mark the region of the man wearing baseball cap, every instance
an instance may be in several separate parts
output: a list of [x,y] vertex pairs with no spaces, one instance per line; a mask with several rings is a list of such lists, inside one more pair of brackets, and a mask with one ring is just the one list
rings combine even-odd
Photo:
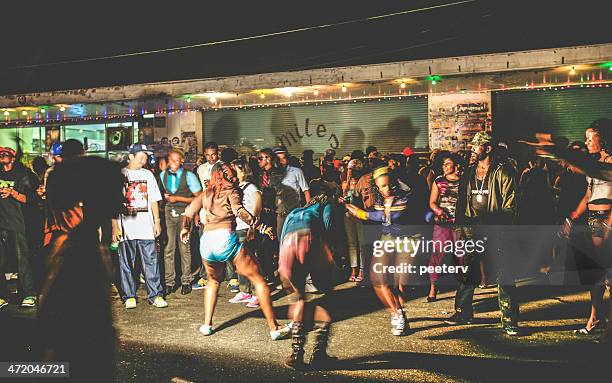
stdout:
[[516,297],[516,288],[513,272],[513,263],[504,241],[508,241],[501,229],[490,225],[509,225],[513,222],[516,210],[516,171],[507,161],[500,161],[494,152],[495,148],[493,138],[489,133],[482,131],[476,134],[472,141],[472,152],[478,162],[468,168],[460,184],[456,213],[457,223],[461,225],[465,240],[488,238],[485,255],[474,252],[466,252],[463,263],[469,267],[468,272],[462,275],[460,284],[455,297],[455,314],[446,320],[447,324],[465,324],[473,322],[473,296],[475,288],[480,282],[479,261],[484,256],[491,261],[497,270],[498,298],[501,315],[501,324],[503,332],[510,336],[519,335],[518,319],[519,315],[519,307]]
[[[53,173],[55,166],[61,163],[69,163],[75,161],[84,155],[84,148],[82,143],[75,139],[69,139],[62,143],[58,141],[51,146],[51,154],[55,162],[46,172],[43,181],[43,185],[36,190],[37,194],[43,199],[49,191],[46,185],[50,184],[49,179],[53,177]],[[45,246],[50,243],[54,233],[67,232],[71,228],[75,227],[82,220],[83,214],[81,206],[77,205],[69,209],[60,216],[55,215],[50,213],[46,214],[45,223],[43,245]]]
[[123,293],[122,299],[127,309],[136,308],[136,285],[133,266],[135,262],[137,250],[141,254],[142,268],[145,277],[149,303],[161,309],[168,306],[163,297],[164,292],[162,287],[155,240],[161,233],[161,227],[158,203],[162,198],[156,179],[152,172],[144,167],[148,160],[148,156],[153,154],[152,150],[144,144],[136,143],[129,148],[129,164],[121,170],[126,179],[125,191],[127,214],[121,214],[118,219],[113,219],[113,229],[112,233],[113,241],[119,242],[119,259],[121,282]]
[[35,307],[37,299],[34,291],[32,269],[27,243],[23,210],[31,191],[31,187],[28,175],[22,167],[15,166],[16,152],[13,148],[0,147],[0,309],[8,304],[8,292],[4,268],[7,263],[7,257],[13,253],[17,259],[19,278],[19,294],[23,298],[21,307]]

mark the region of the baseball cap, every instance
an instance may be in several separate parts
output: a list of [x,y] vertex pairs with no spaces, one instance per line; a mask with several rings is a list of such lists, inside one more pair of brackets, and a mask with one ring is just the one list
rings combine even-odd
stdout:
[[152,149],[144,144],[139,143],[135,143],[130,146],[129,150],[129,154],[135,154],[139,152],[145,152],[145,153],[150,155],[154,153]]
[[14,149],[6,147],[0,147],[0,154],[8,155],[12,157],[16,157],[16,152]]
[[276,154],[288,153],[287,147],[283,145],[281,145],[273,148],[273,152]]
[[403,149],[402,154],[407,157],[408,157],[414,153],[410,147],[408,146]]
[[52,144],[51,148],[50,152],[51,151],[52,156],[61,156],[62,152],[62,148],[63,146],[61,142],[57,141]]
[[483,131],[480,131],[476,133],[471,142],[472,145],[483,145],[487,143],[492,143],[493,139],[488,133]]

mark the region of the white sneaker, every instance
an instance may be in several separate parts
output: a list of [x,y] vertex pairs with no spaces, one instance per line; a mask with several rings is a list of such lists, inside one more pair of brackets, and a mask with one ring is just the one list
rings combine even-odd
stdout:
[[200,326],[199,331],[203,334],[201,335],[207,336],[211,335],[214,333],[214,329],[213,327],[209,325],[204,324]]
[[406,324],[406,319],[404,315],[403,309],[399,309],[396,315],[392,315],[391,323],[392,327],[392,334],[395,336],[400,336],[404,335]]
[[286,324],[280,328],[279,329],[270,331],[270,335],[272,340],[278,340],[282,339],[287,336],[291,333],[291,328],[290,324]]
[[168,307],[168,304],[161,296],[157,296],[154,300],[152,304],[156,307],[159,308],[164,308]]
[[136,308],[137,303],[135,298],[128,298],[125,302],[125,308],[127,309],[131,309]]

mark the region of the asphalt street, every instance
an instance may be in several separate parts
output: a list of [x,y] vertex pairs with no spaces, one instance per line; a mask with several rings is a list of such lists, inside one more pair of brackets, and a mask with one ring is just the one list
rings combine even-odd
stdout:
[[[403,337],[392,337],[389,313],[379,304],[370,287],[360,288],[353,283],[346,283],[337,287],[333,310],[336,321],[329,352],[341,360],[329,371],[293,371],[283,366],[283,361],[290,351],[290,340],[270,341],[261,311],[247,308],[242,304],[230,304],[227,300],[233,296],[224,286],[215,315],[216,333],[206,338],[197,331],[203,319],[203,289],[185,296],[175,293],[168,298],[169,308],[157,309],[145,303],[132,310],[124,310],[119,299],[115,301],[116,324],[120,341],[117,377],[121,381],[233,382],[347,382],[362,381],[367,382],[528,381],[541,377],[547,381],[570,381],[584,378],[584,369],[590,364],[594,374],[609,363],[599,364],[601,346],[588,339],[576,338],[571,331],[584,323],[589,308],[587,294],[577,289],[525,286],[521,287],[522,337],[511,338],[500,332],[495,289],[476,290],[476,323],[468,326],[447,326],[441,321],[452,313],[454,290],[441,293],[437,302],[427,303],[418,289],[407,307],[407,314],[414,333]],[[274,305],[278,317],[285,322],[290,298],[277,291]]]
[[[555,287],[538,284],[520,287],[522,335],[510,338],[500,331],[495,288],[477,289],[475,297],[476,321],[472,326],[446,326],[442,320],[452,314],[454,291],[451,287],[439,294],[437,302],[427,303],[424,289],[416,289],[406,306],[412,334],[401,337],[391,335],[390,316],[374,296],[371,287],[358,287],[350,282],[339,285],[334,293],[333,314],[335,320],[329,352],[339,358],[339,362],[327,371],[294,371],[284,366],[283,361],[290,352],[290,340],[271,341],[260,309],[248,309],[242,304],[230,304],[227,300],[233,296],[224,285],[221,290],[214,321],[217,332],[209,337],[202,336],[198,330],[203,321],[204,310],[203,303],[204,289],[183,296],[176,292],[168,297],[169,308],[159,309],[146,303],[144,287],[139,288],[140,301],[135,309],[126,310],[117,295],[112,297],[118,340],[116,378],[121,382],[428,382],[465,382],[578,381],[586,376],[607,376],[609,349],[595,342],[593,338],[578,338],[571,332],[584,324],[589,310],[588,294],[583,288]],[[20,308],[14,302],[0,311],[3,333],[2,360],[28,360],[35,332],[35,309]],[[278,290],[274,294],[275,311],[281,322],[287,322],[287,310],[291,297]],[[305,349],[307,358],[312,347],[311,340]],[[321,296],[312,294],[310,299],[315,300]]]

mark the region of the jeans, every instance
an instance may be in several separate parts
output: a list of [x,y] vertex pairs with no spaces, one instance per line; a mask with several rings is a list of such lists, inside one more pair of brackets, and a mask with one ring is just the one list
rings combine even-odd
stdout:
[[180,240],[179,235],[182,225],[185,207],[172,207],[166,204],[165,209],[165,217],[167,232],[167,243],[164,250],[165,282],[166,287],[174,287],[176,278],[175,265],[175,257],[176,247],[178,246],[181,259],[181,271],[182,269],[181,282],[182,286],[191,284],[193,276],[191,270],[191,256],[190,245],[184,243]]
[[157,256],[156,245],[155,240],[126,240],[119,243],[119,261],[122,291],[122,298],[124,301],[128,298],[135,298],[137,286],[135,280],[138,276],[134,274],[135,266],[136,252],[138,251],[140,255],[142,263],[142,268],[145,278],[148,295],[148,299],[151,303],[155,297],[163,295],[160,277],[160,273]]
[[7,263],[9,254],[15,254],[17,262],[19,276],[18,281],[18,290],[21,297],[35,296],[33,284],[32,267],[25,234],[4,229],[0,229],[0,298],[7,300],[8,294],[7,282],[5,278],[5,270]]
[[345,229],[347,237],[348,251],[350,261],[350,265],[353,269],[359,267],[359,271],[363,272],[365,263],[364,259],[367,252],[363,232],[363,224],[358,219],[344,215],[344,219]]
[[[240,286],[241,291],[248,294],[252,294],[252,291],[253,287],[250,282],[249,279],[245,277],[240,274],[238,274],[238,279]],[[246,239],[248,231],[248,229],[244,229],[240,230],[237,230],[236,233],[238,237],[238,241],[245,246],[246,246]]]
[[[516,296],[516,287],[512,273],[508,267],[504,267],[503,263],[496,259],[497,263],[496,279],[498,284],[498,301],[501,314],[501,324],[505,326],[508,325],[517,325],[519,318],[519,305]],[[480,271],[479,267],[480,257],[472,253],[465,253],[463,261],[463,265],[469,266],[467,273],[462,276],[460,285],[456,293],[455,302],[455,308],[457,312],[461,312],[465,317],[469,318],[473,317],[473,307],[472,307],[474,291],[480,280]],[[488,247],[488,257],[504,257],[502,249],[508,245],[504,246],[504,241],[502,233],[492,233],[475,235],[470,227],[463,227],[462,234],[463,239],[480,239],[487,236],[489,240]],[[505,254],[506,258],[510,254]]]

